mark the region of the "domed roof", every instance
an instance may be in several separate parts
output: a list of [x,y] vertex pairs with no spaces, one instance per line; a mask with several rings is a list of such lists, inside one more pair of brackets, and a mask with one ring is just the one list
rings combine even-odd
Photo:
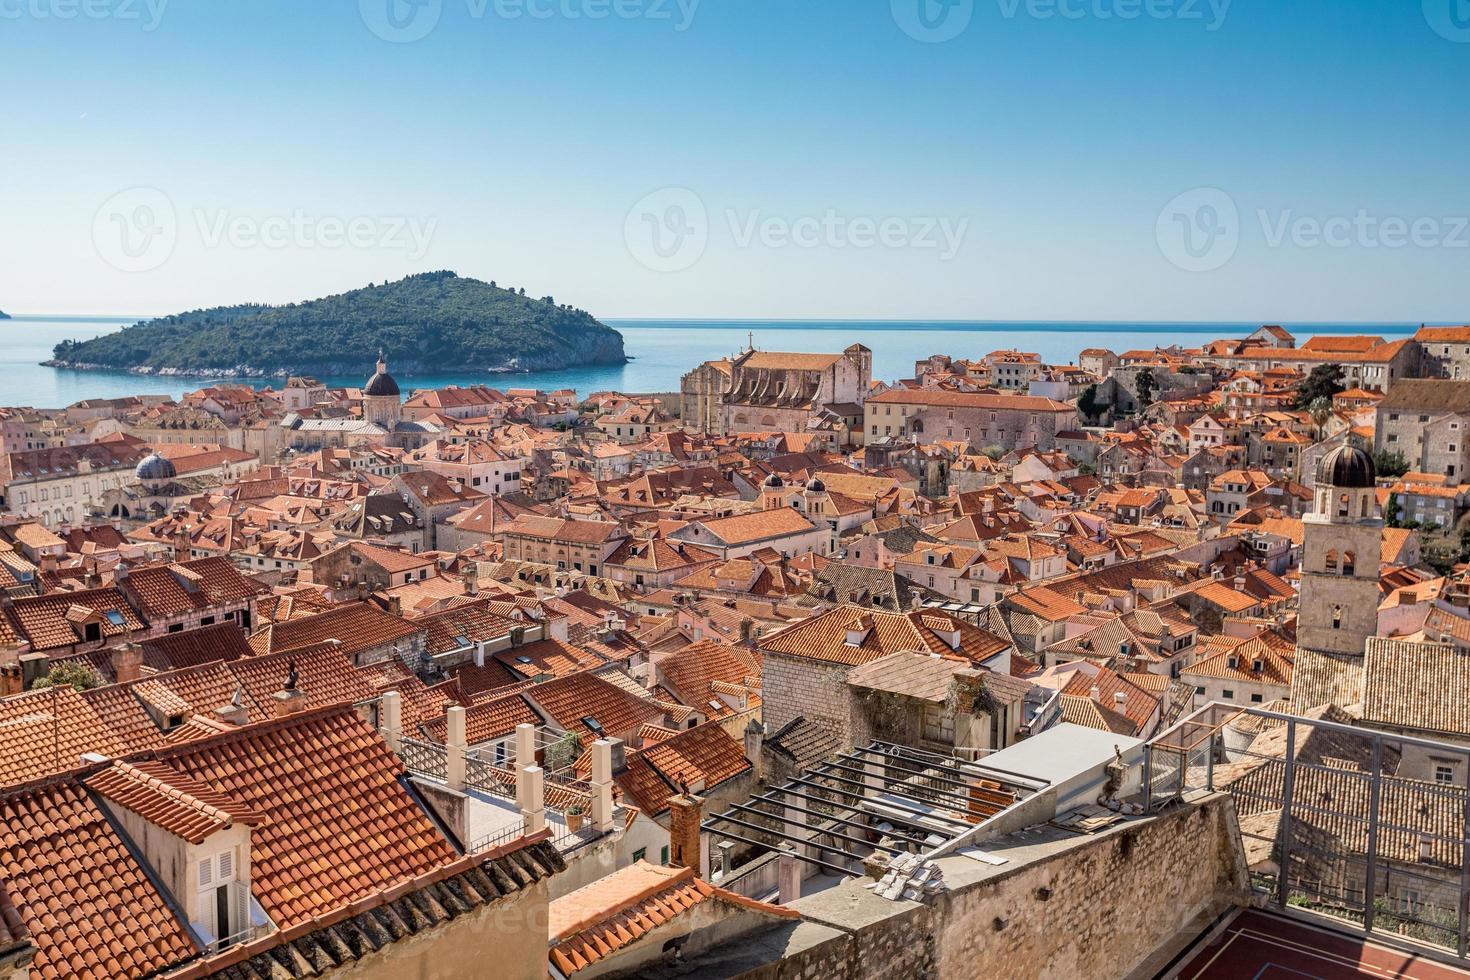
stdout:
[[826,489],[825,484],[819,477],[814,476],[807,482],[806,489],[808,492],[817,493],[825,492]]
[[1318,464],[1317,483],[1344,489],[1355,489],[1372,488],[1376,486],[1376,471],[1371,456],[1359,449],[1348,446],[1342,446],[1325,455]]
[[778,473],[772,472],[766,479],[762,485],[767,488],[776,489],[784,487],[784,482]]
[[364,396],[372,397],[377,396],[389,396],[396,397],[400,396],[400,390],[395,380],[387,371],[387,363],[380,353],[375,373],[368,381],[363,389]]
[[177,478],[177,471],[172,461],[154,452],[139,462],[135,469],[135,477],[140,481],[158,481],[171,480]]

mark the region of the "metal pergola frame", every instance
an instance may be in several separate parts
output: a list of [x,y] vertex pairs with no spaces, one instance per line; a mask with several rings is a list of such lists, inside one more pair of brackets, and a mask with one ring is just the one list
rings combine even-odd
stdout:
[[[891,855],[924,852],[936,837],[947,843],[970,831],[982,818],[971,809],[978,800],[970,793],[984,779],[1003,783],[1019,797],[1040,785],[1029,777],[1011,778],[1008,774],[910,747],[875,741],[811,765],[800,775],[702,821],[701,829],[715,837],[736,841],[767,851],[790,847],[796,859],[838,874],[853,875],[861,871],[826,860],[834,855],[860,866],[876,851]],[[740,831],[752,831],[767,838],[763,841]],[[881,839],[871,842],[862,835],[872,835]],[[831,813],[813,807],[831,807]],[[879,830],[880,822],[892,829]]]

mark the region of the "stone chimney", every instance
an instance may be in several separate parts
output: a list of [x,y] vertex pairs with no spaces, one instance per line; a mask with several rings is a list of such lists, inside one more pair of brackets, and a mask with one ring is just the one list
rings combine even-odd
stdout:
[[691,868],[701,877],[708,877],[707,862],[702,855],[703,837],[700,826],[704,799],[684,792],[669,799],[670,815],[670,866]]
[[744,743],[744,755],[753,767],[759,772],[761,763],[761,753],[764,736],[764,726],[759,720],[752,718],[745,728],[743,739]]
[[110,661],[117,683],[126,683],[138,680],[141,675],[141,670],[143,663],[143,653],[141,647],[133,643],[127,643],[109,650]]
[[242,726],[248,722],[248,708],[245,704],[243,688],[237,685],[235,690],[229,702],[214,709],[214,715],[219,721],[236,726]]
[[276,717],[286,717],[304,711],[308,706],[308,696],[298,688],[299,677],[294,660],[288,662],[288,673],[282,689],[272,695]]
[[477,596],[479,591],[478,580],[479,576],[478,569],[478,564],[474,562],[467,563],[462,576],[466,594],[472,597]]

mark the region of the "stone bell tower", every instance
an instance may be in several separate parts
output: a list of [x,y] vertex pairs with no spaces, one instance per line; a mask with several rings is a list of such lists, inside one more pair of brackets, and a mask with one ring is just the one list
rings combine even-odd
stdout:
[[1293,672],[1292,707],[1298,712],[1330,702],[1343,706],[1362,700],[1362,664],[1367,638],[1376,635],[1383,523],[1376,515],[1376,475],[1372,459],[1359,449],[1343,446],[1325,455],[1318,465],[1313,512],[1303,517],[1304,537],[1297,635],[1298,650]]

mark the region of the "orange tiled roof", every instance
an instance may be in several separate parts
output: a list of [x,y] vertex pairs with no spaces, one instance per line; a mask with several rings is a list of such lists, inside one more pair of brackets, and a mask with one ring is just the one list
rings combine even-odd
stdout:
[[37,978],[77,977],[85,979],[151,975],[198,952],[190,936],[103,813],[77,782],[61,782],[24,790],[0,800],[0,879],[36,948],[30,975]]
[[279,929],[288,930],[346,904],[367,898],[455,861],[456,852],[399,782],[404,768],[378,735],[345,705],[243,727],[235,732],[158,752],[157,761],[214,789],[267,818],[252,831],[252,893]]
[[550,962],[562,975],[569,977],[637,942],[651,931],[704,902],[717,901],[783,919],[800,918],[796,911],[751,900],[724,890],[696,877],[691,868],[657,867],[642,861],[552,901],[549,908]]
[[719,724],[703,724],[651,745],[628,757],[626,770],[615,778],[616,783],[635,806],[652,817],[668,810],[668,799],[681,790],[681,786],[696,787],[703,784],[699,791],[705,792],[750,770],[752,766],[745,756],[742,744],[736,742]]
[[95,752],[110,756],[122,755],[126,748],[90,704],[72,687],[63,685],[0,699],[0,731],[3,735],[3,749],[0,753],[0,786],[10,786],[67,771],[81,766],[84,753]]
[[201,843],[210,836],[239,822],[252,827],[260,824],[264,817],[211,788],[160,763],[144,761],[134,764],[120,761],[86,779],[87,786],[100,795],[140,815],[149,822],[191,843]]

